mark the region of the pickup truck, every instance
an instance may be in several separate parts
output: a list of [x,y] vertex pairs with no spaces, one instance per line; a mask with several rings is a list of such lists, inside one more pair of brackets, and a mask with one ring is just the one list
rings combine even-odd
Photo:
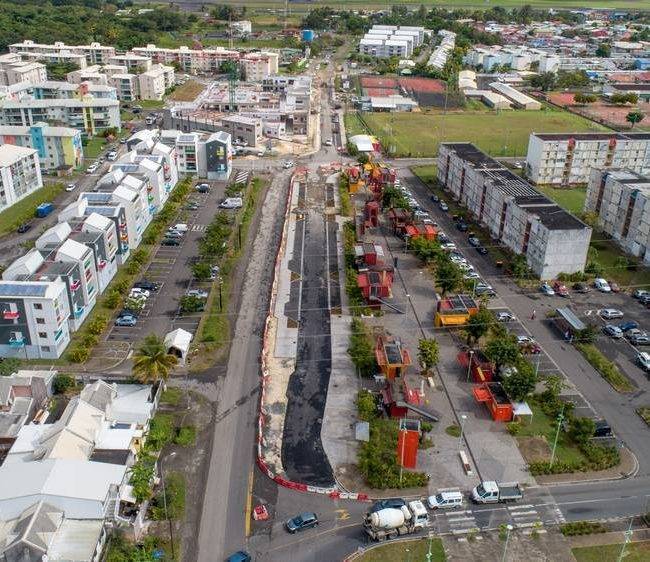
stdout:
[[520,486],[517,482],[503,483],[498,483],[495,481],[484,481],[472,490],[471,497],[472,501],[476,503],[502,503],[516,501],[523,498],[523,492]]

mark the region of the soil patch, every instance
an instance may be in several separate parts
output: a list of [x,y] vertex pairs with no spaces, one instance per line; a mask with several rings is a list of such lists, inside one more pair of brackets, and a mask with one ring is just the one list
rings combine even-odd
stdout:
[[551,454],[551,449],[544,437],[538,436],[532,437],[521,437],[517,438],[520,451],[523,457],[528,463],[540,461],[549,461]]

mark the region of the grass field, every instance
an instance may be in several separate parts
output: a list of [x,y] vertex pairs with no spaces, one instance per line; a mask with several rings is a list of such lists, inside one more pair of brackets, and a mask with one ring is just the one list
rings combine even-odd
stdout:
[[[405,562],[427,560],[427,556],[429,549],[429,541],[424,539],[409,541],[402,541],[373,548],[356,559],[359,562]],[[446,558],[441,540],[439,539],[432,539],[431,544],[432,562],[444,562]]]
[[[579,116],[564,111],[545,109],[541,111],[503,111],[499,113],[469,112],[441,114],[403,113],[392,114],[384,113],[364,113],[362,116],[373,134],[394,147],[395,156],[431,157],[436,156],[439,142],[473,142],[480,148],[494,156],[525,156],[527,149],[530,132],[578,132],[601,131],[607,130]],[[350,125],[350,135],[363,131],[362,126],[355,117],[347,117],[346,126]]]
[[560,189],[549,187],[538,187],[539,190],[555,201],[561,206],[574,214],[578,214],[582,213],[586,196],[586,188]]
[[[64,183],[56,183],[45,186],[24,198],[13,205],[9,208],[0,213],[0,235],[4,235],[14,230],[22,223],[34,218],[36,207],[44,202],[52,202],[64,188]],[[38,227],[35,223],[34,227]]]
[[87,140],[83,145],[84,157],[93,159],[98,157],[102,151],[104,146],[109,142],[103,137],[94,137]]
[[156,109],[160,109],[164,107],[164,101],[160,100],[140,100],[136,103],[146,110]]
[[[611,545],[606,545],[587,547],[573,548],[572,552],[577,562],[600,562],[613,561],[617,560],[621,552],[622,544],[613,544]],[[650,541],[637,542],[629,543],[626,548],[623,559],[626,562],[644,562],[650,559]]]
[[206,87],[202,84],[193,80],[189,80],[184,84],[176,87],[174,91],[169,95],[168,99],[174,101],[193,101]]

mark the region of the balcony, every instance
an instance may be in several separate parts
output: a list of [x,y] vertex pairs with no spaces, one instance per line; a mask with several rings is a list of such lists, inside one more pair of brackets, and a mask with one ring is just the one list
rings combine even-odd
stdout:
[[101,271],[102,270],[106,267],[107,263],[106,260],[102,260],[104,259],[98,261],[98,267]]
[[152,215],[157,209],[157,206],[152,204],[150,205],[149,206],[149,211]]
[[154,201],[154,196],[152,195],[148,195],[147,200],[148,198],[149,203],[150,202]]
[[172,188],[171,183],[167,182],[164,185],[165,190],[168,194],[170,192]]
[[25,345],[25,341],[23,337],[21,336],[19,337],[12,337],[9,339],[9,343],[10,347],[15,348],[21,348]]
[[79,319],[83,314],[85,309],[85,307],[81,306],[76,306],[74,310],[73,315],[75,319]]
[[75,292],[80,288],[81,284],[80,280],[74,280],[70,285],[70,289],[74,292]]
[[20,316],[18,311],[3,310],[3,319],[6,320],[17,320]]
[[121,252],[124,253],[128,252],[129,250],[129,245],[127,244],[123,244],[121,248]]
[[129,241],[128,240],[128,235],[127,233],[123,233],[120,235],[120,239],[125,242]]
[[127,228],[127,223],[124,221],[119,223],[119,226],[121,230],[126,230]]

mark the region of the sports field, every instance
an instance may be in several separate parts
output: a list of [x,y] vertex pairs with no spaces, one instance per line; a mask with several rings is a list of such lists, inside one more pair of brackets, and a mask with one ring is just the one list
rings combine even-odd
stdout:
[[[442,114],[404,113],[363,113],[362,117],[370,129],[371,133],[380,139],[384,146],[393,146],[395,156],[431,157],[436,156],[439,142],[472,142],[485,151],[494,156],[526,156],[530,132],[546,133],[603,131],[607,129],[583,118],[565,111],[546,109],[541,111],[466,112]],[[364,131],[354,114],[346,116],[346,129],[349,136]]]

